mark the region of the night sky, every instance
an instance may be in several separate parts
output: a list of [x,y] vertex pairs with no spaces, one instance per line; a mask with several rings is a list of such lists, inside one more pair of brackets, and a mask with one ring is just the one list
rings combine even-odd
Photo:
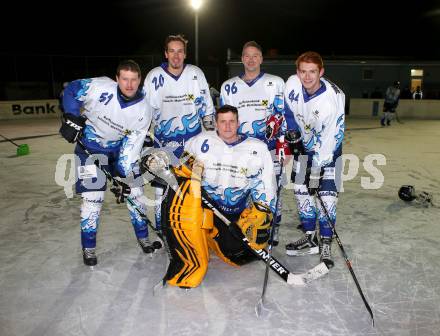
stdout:
[[[199,14],[199,38],[201,63],[224,63],[227,48],[240,53],[243,42],[253,39],[260,43],[264,50],[277,49],[279,54],[294,55],[307,50],[315,50],[325,55],[365,55],[399,57],[407,56],[422,59],[440,59],[440,1],[416,1],[412,4],[403,5],[402,1],[372,0],[368,1],[278,0],[206,0]],[[14,1],[10,3],[2,2],[2,19],[0,23],[2,34],[0,52],[7,53],[86,55],[125,55],[161,52],[163,40],[168,34],[183,33],[190,41],[188,56],[191,61],[194,53],[194,15],[187,0],[128,0],[80,1],[59,1],[55,3]]]

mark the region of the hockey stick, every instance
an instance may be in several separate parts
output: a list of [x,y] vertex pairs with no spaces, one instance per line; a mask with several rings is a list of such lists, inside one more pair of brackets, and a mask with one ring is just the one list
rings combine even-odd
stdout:
[[272,221],[272,226],[271,226],[269,242],[268,249],[268,253],[269,257],[267,258],[264,278],[262,291],[261,296],[256,306],[255,305],[255,310],[257,317],[261,316],[262,309],[264,308],[264,303],[265,295],[267,287],[269,274],[269,268],[270,266],[269,261],[272,254],[273,242],[274,231],[275,221],[277,214],[279,202],[279,198],[281,193],[282,186],[281,183],[283,171],[284,167],[283,168],[284,162],[284,155],[281,155],[280,162],[280,175],[278,179],[277,190],[277,198],[275,208],[275,215]]
[[[172,259],[171,253],[168,245],[166,240],[163,235],[162,232],[153,226],[151,222],[145,214],[140,210],[138,206],[129,195],[126,199],[127,201],[139,215],[141,217],[145,220],[147,224],[155,233],[164,245],[170,260]],[[104,174],[109,181],[113,182],[118,183],[115,179],[99,162],[99,160],[95,160],[94,163]],[[94,155],[90,152],[80,140],[77,141],[77,142],[87,155],[92,156]]]
[[353,269],[350,261],[347,255],[340,239],[336,231],[334,223],[331,219],[327,209],[322,200],[321,196],[316,192],[316,196],[318,199],[327,219],[331,226],[333,233],[344,258],[347,266],[350,272],[365,306],[371,317],[373,326],[374,326],[374,318],[372,310],[365,297],[356,276]]
[[[299,286],[305,285],[314,280],[315,280],[328,273],[328,269],[324,263],[322,262],[313,268],[304,273],[294,274],[292,273],[274,257],[269,254],[265,249],[261,249],[257,250],[252,248],[248,239],[243,234],[240,238],[244,244],[248,247],[250,251],[260,259],[268,264],[271,269],[281,278],[290,285]],[[221,211],[209,201],[209,195],[207,195],[206,191],[202,189],[202,203],[211,210],[222,222],[228,226],[229,226],[233,223],[229,219],[225,217]]]
[[401,124],[404,124],[404,122],[400,120],[399,116],[398,115],[397,111],[395,112],[396,120],[397,122]]

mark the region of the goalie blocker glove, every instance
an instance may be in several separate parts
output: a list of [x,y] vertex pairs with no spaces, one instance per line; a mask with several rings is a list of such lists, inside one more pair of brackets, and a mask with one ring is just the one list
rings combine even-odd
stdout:
[[284,119],[283,115],[282,115],[278,113],[270,116],[266,121],[266,139],[269,140],[277,136],[278,133]]
[[116,202],[119,204],[124,203],[126,199],[130,194],[131,192],[131,188],[119,178],[114,178],[113,181],[113,185],[110,189],[110,191],[114,194],[116,198]]
[[59,132],[65,140],[66,139],[70,144],[76,142],[81,135],[85,124],[86,119],[80,116],[76,116],[71,114],[65,114],[64,117],[61,128],[60,128]]
[[215,130],[215,125],[214,116],[212,115],[208,115],[202,118],[202,123],[206,131],[211,131]]

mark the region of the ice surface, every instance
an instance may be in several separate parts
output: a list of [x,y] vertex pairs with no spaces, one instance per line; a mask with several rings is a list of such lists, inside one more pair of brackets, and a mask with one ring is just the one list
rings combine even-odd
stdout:
[[[261,261],[238,268],[228,266],[213,256],[206,276],[201,286],[190,290],[168,287],[153,292],[153,288],[161,279],[168,264],[164,250],[151,256],[142,253],[136,242],[125,206],[117,205],[111,194],[107,193],[98,238],[98,265],[92,270],[82,264],[79,231],[79,198],[67,199],[63,189],[54,180],[56,163],[61,154],[72,153],[73,147],[58,136],[36,137],[17,142],[30,144],[30,155],[15,157],[16,147],[8,142],[0,142],[1,209],[0,242],[0,336],[43,335],[167,335],[232,335],[296,335],[337,335],[341,336],[366,335],[427,336],[440,335],[440,228],[438,207],[425,208],[402,202],[396,194],[402,184],[413,184],[417,190],[431,192],[439,200],[440,176],[440,121],[407,121],[381,129],[378,120],[348,120],[344,152],[354,154],[359,160],[359,172],[354,179],[345,182],[338,206],[337,229],[364,293],[374,312],[376,324],[374,328],[336,243],[332,243],[336,266],[324,277],[304,287],[289,286],[271,271],[266,297],[267,314],[257,319],[254,309],[261,295],[265,266]],[[279,246],[273,249],[274,255],[293,272],[303,272],[319,263],[319,256],[289,257],[284,254],[284,244],[300,236],[292,190],[286,189],[282,193],[284,207]],[[32,122],[1,122],[0,133],[10,138],[58,133],[58,120]],[[360,185],[375,180],[363,167],[369,154],[383,154],[387,165],[373,164],[383,173],[384,183],[380,189],[365,189]],[[152,198],[151,187],[145,189]]]

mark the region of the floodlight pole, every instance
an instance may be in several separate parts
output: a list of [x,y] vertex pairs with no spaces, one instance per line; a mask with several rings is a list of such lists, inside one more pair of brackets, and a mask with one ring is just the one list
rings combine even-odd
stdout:
[[199,64],[199,39],[198,34],[199,36],[198,25],[198,9],[196,9],[195,12],[195,65],[198,66]]
[[198,34],[199,36],[198,25],[198,12],[201,6],[203,1],[201,0],[191,0],[191,5],[195,13],[195,65],[198,66],[199,64],[199,39]]

